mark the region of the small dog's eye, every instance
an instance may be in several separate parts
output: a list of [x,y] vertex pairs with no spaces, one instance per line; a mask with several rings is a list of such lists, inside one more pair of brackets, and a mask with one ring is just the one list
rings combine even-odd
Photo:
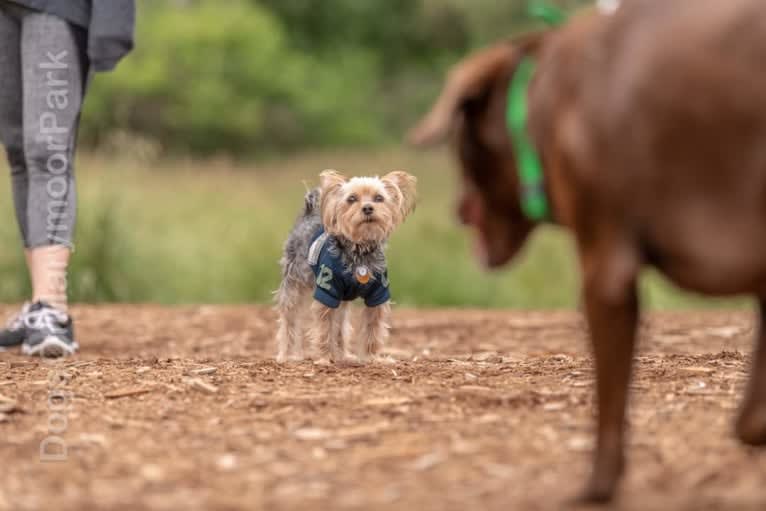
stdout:
[[374,201],[379,203],[384,202],[384,197],[380,194],[376,194],[374,198]]
[[347,198],[347,202],[350,204],[356,203],[358,199],[357,198],[355,195],[351,195]]

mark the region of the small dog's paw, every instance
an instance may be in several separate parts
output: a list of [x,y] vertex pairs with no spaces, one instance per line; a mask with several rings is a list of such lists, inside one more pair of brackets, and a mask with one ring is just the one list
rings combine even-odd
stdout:
[[346,354],[343,358],[335,362],[337,365],[345,367],[362,367],[366,363],[358,357],[354,355],[350,354]]
[[396,364],[398,361],[389,355],[369,354],[362,354],[355,357],[358,361],[359,365],[364,365],[372,363],[375,364],[380,364],[389,365]]
[[373,363],[387,365],[392,365],[397,363],[396,359],[389,355],[377,355],[373,356],[370,359]]
[[304,361],[305,357],[302,355],[283,355],[281,354],[276,357],[276,362],[280,364],[293,363],[299,363]]
[[334,365],[332,360],[326,357],[322,357],[317,359],[313,360],[314,365],[326,367]]

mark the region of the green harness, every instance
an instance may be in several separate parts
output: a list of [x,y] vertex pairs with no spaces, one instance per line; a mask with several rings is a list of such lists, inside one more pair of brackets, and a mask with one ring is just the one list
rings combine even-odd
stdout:
[[506,121],[510,132],[515,153],[521,191],[521,207],[524,214],[532,221],[539,222],[549,217],[549,206],[544,187],[544,179],[541,160],[529,136],[527,124],[528,118],[527,96],[530,82],[534,72],[535,66],[534,60],[527,55],[521,61],[511,81],[508,94]]
[[[535,61],[531,56],[524,56],[519,64],[510,82],[508,93],[506,121],[510,132],[515,153],[521,191],[521,208],[526,217],[534,222],[538,222],[548,219],[550,215],[549,202],[544,189],[544,178],[541,159],[528,133],[528,107],[527,100],[529,88],[535,69]],[[540,19],[553,26],[557,26],[565,22],[567,17],[561,10],[542,1],[529,3],[530,16]]]

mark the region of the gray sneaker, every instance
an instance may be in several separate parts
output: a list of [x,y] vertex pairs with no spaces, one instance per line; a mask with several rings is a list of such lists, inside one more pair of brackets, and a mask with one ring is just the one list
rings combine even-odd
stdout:
[[66,313],[55,308],[44,302],[36,302],[30,306],[23,318],[26,334],[22,346],[22,352],[27,355],[54,358],[73,355],[80,347],[74,339],[73,323],[71,317]]
[[26,336],[26,328],[24,322],[24,318],[32,305],[28,302],[23,305],[21,310],[16,314],[9,318],[4,329],[0,330],[0,351],[3,351],[5,348],[18,346],[22,344]]

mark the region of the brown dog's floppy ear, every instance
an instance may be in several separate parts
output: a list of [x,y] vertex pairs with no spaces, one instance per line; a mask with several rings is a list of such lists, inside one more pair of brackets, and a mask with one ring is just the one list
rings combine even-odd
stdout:
[[518,53],[514,46],[508,43],[502,43],[495,46],[482,50],[458,64],[449,73],[446,84],[431,110],[409,133],[407,137],[409,143],[419,146],[429,145],[441,142],[448,136],[461,106],[468,100],[482,95],[489,87],[493,78],[510,64]]
[[322,222],[327,230],[334,230],[337,224],[337,220],[335,217],[337,201],[339,200],[337,191],[347,182],[347,178],[335,170],[329,169],[320,173],[321,206],[320,206]]
[[417,178],[414,176],[404,171],[393,171],[380,178],[387,190],[398,202],[401,217],[398,221],[403,221],[406,217],[414,211],[416,203],[416,190]]

